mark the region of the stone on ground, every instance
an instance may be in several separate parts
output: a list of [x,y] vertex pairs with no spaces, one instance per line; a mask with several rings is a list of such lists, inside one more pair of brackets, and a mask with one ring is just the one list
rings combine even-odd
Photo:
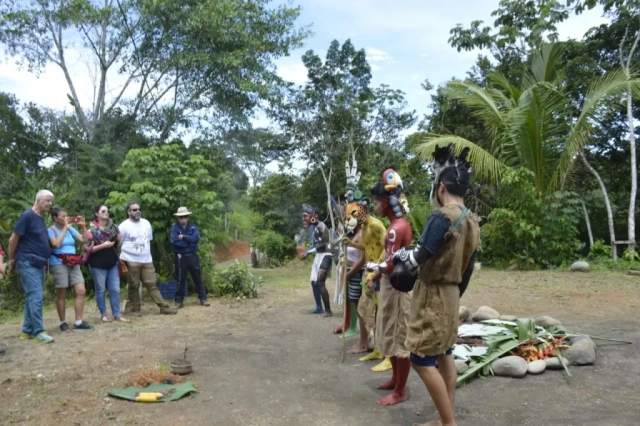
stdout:
[[570,266],[570,270],[576,272],[588,272],[589,270],[589,265],[587,262],[583,261],[578,261],[574,263]]
[[544,372],[547,366],[545,360],[536,360],[528,364],[528,373],[533,375],[540,374]]
[[563,359],[561,364],[560,358],[556,357],[552,357],[545,360],[546,366],[547,369],[554,370],[564,369],[563,365],[562,364],[563,362],[566,366],[567,365],[567,360]]
[[455,360],[455,363],[458,375],[462,374],[463,373],[467,370],[469,369],[469,367],[465,361],[459,360]]
[[491,363],[491,368],[494,374],[494,375],[507,377],[518,378],[524,377],[527,373],[528,367],[528,363],[522,358],[518,356],[508,356],[499,359]]
[[575,342],[563,352],[563,356],[566,358],[570,365],[590,365],[594,363],[596,358],[596,347],[594,342],[588,337]]
[[467,322],[469,319],[471,315],[471,313],[470,309],[465,306],[460,306],[459,311],[459,319],[462,321]]
[[549,316],[541,316],[533,320],[535,324],[541,327],[546,328],[553,326],[561,325],[560,321]]
[[503,321],[507,321],[514,322],[516,321],[518,317],[514,315],[510,315],[506,314],[505,315],[501,315],[499,319]]
[[475,321],[481,321],[495,319],[500,319],[500,313],[490,307],[486,306],[481,306],[471,318]]

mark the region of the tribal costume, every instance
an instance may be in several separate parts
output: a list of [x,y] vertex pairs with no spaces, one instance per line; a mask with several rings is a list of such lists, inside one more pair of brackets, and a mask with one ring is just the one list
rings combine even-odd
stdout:
[[[477,217],[464,206],[463,199],[470,185],[471,165],[466,159],[469,149],[465,147],[459,158],[455,157],[452,144],[444,149],[436,147],[433,166],[434,178],[430,198],[433,205],[437,208],[428,219],[424,230],[415,248],[408,247],[397,252],[392,261],[397,266],[392,276],[392,284],[401,291],[413,290],[406,347],[411,351],[410,359],[428,389],[436,389],[435,383],[444,381],[449,398],[441,405],[436,404],[443,424],[453,419],[453,405],[456,371],[451,354],[452,347],[457,338],[459,319],[459,301],[466,288],[471,276],[476,255],[480,242],[480,232]],[[443,394],[432,394],[433,401],[444,401]],[[439,370],[434,370],[437,362]]]
[[393,389],[392,393],[378,400],[378,404],[386,406],[395,404],[406,400],[405,388],[410,369],[409,352],[405,346],[409,316],[410,300],[410,295],[399,291],[392,287],[389,277],[395,266],[390,262],[396,251],[411,244],[412,234],[409,222],[403,217],[408,211],[408,205],[402,193],[403,189],[402,182],[398,174],[392,169],[388,169],[383,174],[383,182],[378,183],[372,190],[372,195],[375,201],[377,214],[386,216],[391,222],[385,238],[385,254],[384,261],[379,265],[370,264],[368,269],[377,269],[376,277],[380,277],[380,293],[378,311],[376,322],[376,342],[384,356],[390,358],[393,371],[393,375],[391,379],[377,388],[382,389]]
[[[326,280],[331,270],[332,260],[332,255],[329,250],[330,236],[329,230],[325,224],[318,220],[318,213],[317,209],[307,204],[303,205],[303,221],[308,230],[312,243],[312,247],[304,253],[303,259],[305,259],[311,254],[315,255],[314,261],[312,266],[310,279],[316,305],[316,309],[311,313],[318,314],[324,314],[325,318],[332,316],[330,305],[329,293],[326,288]],[[325,310],[323,311],[321,303],[321,298],[324,305]]]

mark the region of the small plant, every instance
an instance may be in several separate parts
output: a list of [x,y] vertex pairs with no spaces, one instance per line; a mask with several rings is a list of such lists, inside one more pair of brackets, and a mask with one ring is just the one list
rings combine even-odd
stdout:
[[215,297],[219,297],[223,296],[227,297],[258,298],[258,286],[263,283],[262,277],[256,277],[249,269],[248,264],[236,261],[227,268],[220,270],[216,270],[213,279],[213,287],[212,291]]

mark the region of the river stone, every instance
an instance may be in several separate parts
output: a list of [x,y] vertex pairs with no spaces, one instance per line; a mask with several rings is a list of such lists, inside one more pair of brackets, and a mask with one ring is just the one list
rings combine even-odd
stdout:
[[596,358],[596,347],[594,342],[588,337],[587,337],[574,343],[561,354],[566,358],[570,365],[590,365],[594,363]]
[[516,321],[518,317],[514,315],[501,315],[499,319],[503,321],[507,321],[514,322]]
[[500,319],[500,313],[490,307],[486,306],[481,306],[471,318],[475,321],[481,321],[495,319]]
[[459,317],[460,321],[466,322],[470,319],[471,315],[471,313],[470,309],[465,306],[460,306],[459,311]]
[[589,270],[589,265],[587,262],[583,261],[578,261],[574,263],[570,266],[570,270],[574,272],[588,272]]
[[[552,357],[545,360],[546,368],[552,370],[564,369],[563,365],[561,363],[560,358],[556,357]],[[564,358],[562,362],[567,366],[567,362]]]
[[534,323],[539,326],[544,328],[548,328],[548,327],[560,325],[561,323],[560,321],[553,318],[549,316],[540,316],[534,320]]
[[527,373],[528,367],[528,363],[522,358],[518,356],[508,356],[499,359],[491,363],[491,368],[495,376],[501,376],[517,378],[524,377]]
[[455,363],[458,375],[463,374],[467,369],[468,371],[469,367],[465,361],[459,360],[455,360]]
[[545,360],[535,360],[528,364],[528,373],[534,375],[540,374],[544,372],[547,366]]

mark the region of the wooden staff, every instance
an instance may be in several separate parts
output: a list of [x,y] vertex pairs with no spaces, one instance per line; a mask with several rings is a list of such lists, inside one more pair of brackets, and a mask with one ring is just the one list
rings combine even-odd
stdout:
[[[344,292],[344,304],[342,324],[343,329],[341,339],[342,339],[341,348],[341,358],[340,363],[343,363],[345,358],[346,352],[345,348],[346,346],[346,339],[345,337],[347,330],[345,329],[346,313],[348,306],[348,299],[347,276],[347,245],[343,240],[343,249],[344,255],[342,263],[343,275],[341,278],[342,280]],[[343,225],[343,231],[346,237],[346,230]],[[357,313],[352,312],[351,315],[355,315]],[[346,220],[343,222],[346,223]]]

